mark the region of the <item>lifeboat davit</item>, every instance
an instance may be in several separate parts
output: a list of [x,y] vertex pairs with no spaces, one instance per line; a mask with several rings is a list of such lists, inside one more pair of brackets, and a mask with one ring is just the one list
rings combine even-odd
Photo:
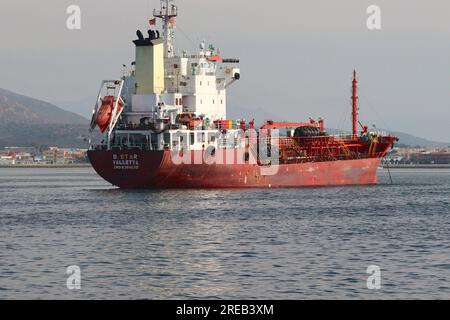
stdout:
[[[102,104],[99,109],[96,116],[96,122],[100,129],[101,133],[104,133],[110,124],[112,119],[112,115],[115,106],[116,100],[114,96],[107,96],[102,99]],[[123,107],[121,103],[119,101],[118,106],[117,114],[118,113],[119,113]]]

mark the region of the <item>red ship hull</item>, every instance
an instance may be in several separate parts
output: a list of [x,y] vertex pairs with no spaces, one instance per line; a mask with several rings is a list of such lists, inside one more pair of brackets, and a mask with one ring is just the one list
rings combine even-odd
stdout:
[[205,163],[197,164],[184,164],[178,165],[174,164],[170,151],[137,151],[125,150],[117,151],[93,150],[88,152],[89,159],[97,173],[104,179],[117,187],[129,189],[134,188],[162,189],[173,188],[270,188],[293,187],[323,186],[362,185],[377,184],[377,170],[381,161],[379,157],[349,160],[343,160],[289,164],[280,164],[275,172],[265,176],[264,168],[256,164],[218,164],[210,165]]

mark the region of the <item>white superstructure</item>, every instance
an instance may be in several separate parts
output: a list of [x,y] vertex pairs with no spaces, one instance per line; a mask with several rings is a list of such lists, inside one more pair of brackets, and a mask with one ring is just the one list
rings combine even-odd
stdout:
[[[137,31],[137,40],[133,41],[136,47],[136,57],[131,68],[118,83],[119,90],[115,90],[114,99],[124,104],[122,110],[117,109],[121,106],[116,102],[112,109],[112,116],[105,143],[107,148],[143,146],[147,149],[160,150],[164,148],[173,148],[185,144],[187,149],[204,148],[211,144],[218,144],[213,137],[219,132],[223,133],[224,122],[229,135],[235,136],[243,124],[238,122],[227,123],[227,101],[226,90],[234,82],[240,79],[239,59],[223,59],[214,47],[203,42],[199,44],[198,52],[192,53],[184,51],[180,56],[176,55],[173,43],[175,27],[175,19],[178,15],[178,9],[172,0],[161,0],[161,9],[153,12],[155,18],[150,25],[155,25],[156,19],[161,19],[163,30],[148,30],[146,37],[141,31]],[[103,98],[107,96],[100,93],[94,112],[94,118],[98,113]],[[178,141],[174,141],[173,135],[186,134],[187,140]],[[104,81],[102,87],[108,88]]]

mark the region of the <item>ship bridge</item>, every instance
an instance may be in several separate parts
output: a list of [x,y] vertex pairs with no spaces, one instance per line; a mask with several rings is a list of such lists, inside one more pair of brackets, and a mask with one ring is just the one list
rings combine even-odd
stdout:
[[[239,58],[222,58],[219,51],[214,46],[203,41],[199,44],[198,51],[192,54],[184,51],[180,54],[175,54],[173,42],[175,34],[175,19],[178,15],[178,9],[173,0],[161,0],[161,8],[153,12],[154,19],[149,23],[155,27],[144,32],[137,30],[137,39],[133,41],[135,48],[135,59],[131,67],[118,82],[122,86],[112,101],[121,101],[121,104],[108,106],[114,119],[107,133],[108,148],[126,141],[126,145],[131,145],[129,141],[159,149],[172,145],[171,130],[203,130],[207,136],[209,130],[218,130],[217,121],[225,121],[227,117],[227,89],[236,81],[240,79]],[[161,21],[162,30],[156,30],[156,19]],[[100,93],[98,103],[106,99]],[[98,106],[94,112],[98,116]]]

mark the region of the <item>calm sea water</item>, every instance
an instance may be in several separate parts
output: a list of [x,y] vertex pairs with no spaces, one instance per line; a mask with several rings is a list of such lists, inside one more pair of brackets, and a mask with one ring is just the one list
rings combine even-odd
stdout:
[[[204,299],[220,298],[265,299],[329,299],[450,298],[450,170],[392,170],[394,185],[390,185],[386,170],[381,172],[379,186],[264,190],[220,190],[128,191],[117,190],[101,180],[91,169],[0,169],[0,299]],[[81,270],[81,290],[71,292],[66,285],[66,267],[77,264]],[[370,264],[381,267],[381,290],[367,290],[367,268]]]

